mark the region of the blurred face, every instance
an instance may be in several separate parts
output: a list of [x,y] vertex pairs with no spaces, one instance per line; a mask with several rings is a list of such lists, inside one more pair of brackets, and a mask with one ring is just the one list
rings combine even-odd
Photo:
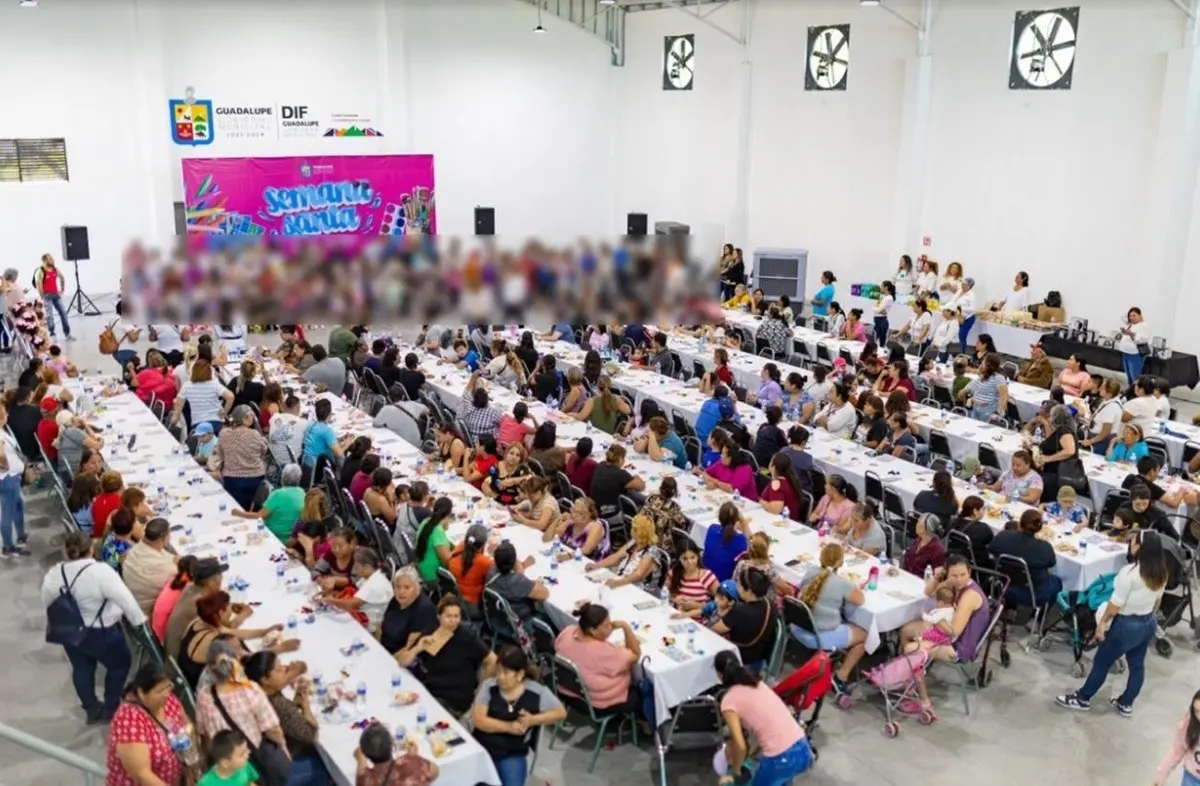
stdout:
[[1124,428],[1122,437],[1124,442],[1128,444],[1132,444],[1136,442],[1137,438],[1137,432],[1132,428],[1128,426]]
[[1200,700],[1194,700],[1192,707],[1192,712],[1193,716],[1200,720]]
[[571,512],[571,518],[574,523],[582,525],[590,522],[590,508],[580,500],[578,500],[572,505]]
[[1131,502],[1131,506],[1135,512],[1141,513],[1146,511],[1150,507],[1151,501],[1150,499],[1133,499]]
[[405,608],[412,604],[417,598],[420,592],[418,584],[411,576],[405,575],[399,575],[394,583],[394,595],[398,603]]
[[915,527],[915,531],[918,537],[923,537],[927,534],[925,526],[924,519],[921,518],[917,520]]
[[171,690],[170,681],[164,680],[149,691],[144,693],[138,690],[139,700],[152,712],[157,712],[162,709]]
[[699,561],[698,555],[694,552],[690,551],[685,551],[680,557],[680,563],[685,571],[691,571],[698,567]]
[[336,537],[331,539],[331,550],[341,559],[346,559],[353,555],[354,547],[354,543],[346,541],[339,537]]
[[1140,323],[1142,319],[1141,315],[1134,311],[1130,311],[1127,315],[1128,320],[1131,324],[1135,324]]
[[956,588],[962,588],[967,586],[970,582],[970,573],[969,566],[964,564],[957,564],[949,567],[946,578],[947,583]]
[[456,606],[447,606],[439,615],[439,623],[442,629],[452,632],[457,630],[461,622],[461,610]]
[[267,692],[277,692],[287,685],[288,677],[288,670],[281,659],[276,658],[274,668],[263,678],[262,685]]
[[728,598],[723,592],[716,593],[715,600],[716,604],[719,610],[723,613],[734,606],[734,601]]
[[606,619],[592,631],[592,635],[599,640],[607,640],[611,635],[614,629],[614,626],[610,617],[606,617]]
[[515,465],[520,463],[522,459],[522,451],[517,447],[510,447],[506,452],[505,455],[506,462],[511,465]]
[[732,453],[728,447],[722,449],[721,460],[723,465],[730,466],[732,462]]
[[516,689],[524,680],[526,675],[521,671],[514,671],[507,668],[503,665],[499,665],[497,669],[497,679],[499,686],[502,691],[511,691]]
[[1079,372],[1079,363],[1077,358],[1073,355],[1068,358],[1067,363],[1067,368],[1073,372]]
[[1012,470],[1014,474],[1019,477],[1023,476],[1029,471],[1029,464],[1022,458],[1014,457],[1012,461]]

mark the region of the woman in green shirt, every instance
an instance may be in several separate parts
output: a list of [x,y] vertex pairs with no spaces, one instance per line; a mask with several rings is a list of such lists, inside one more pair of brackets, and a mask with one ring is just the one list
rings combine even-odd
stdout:
[[436,581],[438,567],[447,567],[453,546],[445,528],[452,515],[452,501],[446,497],[439,497],[434,504],[431,515],[419,524],[416,542],[414,546],[414,558],[420,578],[428,584]]
[[305,491],[300,486],[302,478],[302,470],[298,464],[288,464],[281,472],[281,487],[271,492],[264,502],[260,510],[251,512],[242,510],[234,510],[233,515],[240,518],[265,520],[265,527],[283,543],[291,537],[294,526],[300,518],[305,499]]
[[586,402],[581,411],[568,415],[576,420],[589,422],[598,429],[609,434],[616,433],[617,419],[623,415],[627,416],[631,413],[631,409],[627,401],[622,397],[612,392],[611,378],[607,374],[603,374],[599,378],[597,385],[597,394]]

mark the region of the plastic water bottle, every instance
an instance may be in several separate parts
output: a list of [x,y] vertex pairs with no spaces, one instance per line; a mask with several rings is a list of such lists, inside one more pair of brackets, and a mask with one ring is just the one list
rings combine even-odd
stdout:
[[294,630],[298,627],[298,622],[297,618],[294,614],[288,616],[286,625],[289,630]]
[[689,623],[687,627],[688,637],[688,651],[695,651],[695,636],[697,629],[697,625],[694,623]]
[[365,709],[367,704],[367,686],[365,681],[358,681],[356,688],[356,706],[360,709]]
[[406,746],[406,732],[403,725],[397,725],[394,734],[394,750],[401,752],[405,750]]
[[1044,437],[1042,428],[1039,424],[1035,429],[1033,433],[1033,440],[1036,442],[1041,443]]
[[740,507],[742,499],[740,492],[735,488],[732,496],[734,504]]
[[927,583],[933,576],[933,570],[932,566],[927,564],[924,573],[924,579]]
[[224,564],[228,564],[228,552],[224,549],[219,552],[219,559],[220,563]]
[[190,734],[186,732],[171,735],[169,742],[172,749],[183,763],[187,766],[192,767],[200,763],[200,759],[199,754],[192,742]]
[[869,590],[873,590],[877,589],[878,583],[879,569],[876,567],[872,567],[869,572],[868,585],[867,584]]
[[402,684],[402,673],[396,671],[391,678],[391,685],[393,692],[397,691],[401,688]]
[[1159,421],[1158,426],[1158,434],[1166,434],[1168,429],[1167,428],[1165,421]]
[[416,720],[418,725],[423,727],[426,723],[427,719],[427,712],[424,704],[419,704],[417,708]]
[[328,696],[328,688],[324,681],[318,677],[314,676],[314,682],[316,686],[316,694],[319,706],[324,706],[326,700]]
[[1085,539],[1080,539],[1080,557],[1081,561],[1086,561],[1087,555],[1087,551],[1088,541]]
[[276,568],[277,586],[282,586],[286,571],[286,563],[280,561],[276,563]]

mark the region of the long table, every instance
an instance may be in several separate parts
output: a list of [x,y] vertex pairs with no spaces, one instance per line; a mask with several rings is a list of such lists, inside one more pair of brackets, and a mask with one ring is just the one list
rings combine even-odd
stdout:
[[[850,441],[835,438],[823,429],[811,429],[809,451],[818,467],[828,474],[840,474],[864,496],[867,471],[877,473],[885,484],[892,486],[910,509],[918,493],[931,487],[934,471],[888,455],[877,455]],[[1124,564],[1125,549],[1106,536],[1090,531],[1071,533],[1065,525],[1051,523],[1055,533],[1055,545],[1059,552],[1055,572],[1063,580],[1065,588],[1081,590],[1102,574],[1112,572]],[[613,383],[639,397],[649,397],[668,410],[676,411],[693,423],[706,397],[693,387],[648,370],[637,369],[614,376]],[[989,504],[990,513],[984,520],[998,532],[1009,519],[1017,518],[1029,507],[1019,503],[1009,503],[991,492],[984,492],[956,479],[956,493],[960,499],[970,494],[981,495]],[[909,620],[898,618],[913,611],[900,604],[892,608],[878,608],[866,629],[887,632]],[[1006,454],[1008,458],[1020,447],[1018,434],[966,418],[953,417],[959,429],[978,429],[994,436],[1001,436],[1011,449]],[[582,365],[583,353],[579,348],[561,342],[549,348],[562,364]],[[1092,482],[1104,484],[1098,488],[1119,487],[1125,473],[1111,465],[1106,465]],[[760,409],[742,405],[738,411],[752,433],[766,420]],[[919,411],[930,417],[950,414],[922,406]],[[746,353],[731,353],[731,363],[737,358],[765,362]],[[696,360],[711,366],[711,360],[697,355]],[[1081,549],[1081,539],[1097,547]],[[960,444],[978,444],[968,442],[965,430]]]
[[[108,466],[122,473],[127,486],[142,486],[152,507],[165,503],[165,516],[174,525],[184,525],[185,533],[172,533],[172,542],[180,554],[217,557],[224,553],[230,566],[225,583],[230,587],[237,576],[250,583],[245,593],[230,589],[235,601],[261,603],[250,619],[250,626],[263,627],[285,623],[293,616],[303,619],[300,608],[310,604],[316,588],[306,567],[291,562],[283,580],[277,578],[272,557],[283,554],[282,545],[263,528],[230,516],[237,504],[207,472],[203,471],[144,405],[130,392],[100,399],[90,422],[105,429],[106,441],[102,456]],[[411,673],[404,669],[348,613],[319,613],[311,624],[303,622],[284,634],[302,641],[297,656],[308,664],[310,676],[321,675],[328,685],[340,683],[352,693],[360,681],[368,685],[367,703],[357,708],[342,702],[351,715],[331,722],[322,714],[318,748],[332,775],[343,785],[355,783],[356,762],[353,756],[362,731],[351,726],[358,719],[375,717],[393,730],[401,724],[418,743],[421,755],[435,761],[441,769],[437,784],[500,783],[490,756],[429,693]],[[418,707],[427,710],[429,725],[444,721],[466,741],[435,758],[427,736],[417,725]],[[419,694],[418,703],[405,707],[394,706],[391,678],[400,673],[403,689]],[[402,453],[416,452],[391,432],[376,430],[382,449]],[[102,386],[102,380],[83,379],[78,382],[79,393],[96,394]],[[344,409],[338,413],[334,426],[345,430],[359,420]],[[348,657],[341,651],[358,641],[364,645],[359,653]],[[133,433],[138,436],[133,450],[127,449],[126,441]]]
[[[1116,349],[1069,339],[1059,336],[1047,335],[1042,343],[1049,356],[1064,359],[1073,354],[1086,361],[1089,366],[1123,372],[1123,355]],[[1172,387],[1180,386],[1193,388],[1200,383],[1200,366],[1195,355],[1173,350],[1170,358],[1146,357],[1143,373],[1166,378]]]

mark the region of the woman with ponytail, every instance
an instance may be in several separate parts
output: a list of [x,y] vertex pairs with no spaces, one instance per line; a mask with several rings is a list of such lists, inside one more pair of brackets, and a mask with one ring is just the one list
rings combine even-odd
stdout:
[[462,597],[472,607],[467,610],[475,614],[480,605],[486,577],[493,564],[493,560],[486,552],[490,531],[486,525],[475,524],[470,526],[464,539],[452,552],[448,564],[448,569],[455,577]]
[[633,412],[630,405],[624,398],[612,392],[611,378],[606,374],[602,374],[597,383],[597,394],[589,399],[578,413],[569,414],[574,420],[589,422],[593,426],[608,434],[615,434],[617,427],[617,421],[621,415],[628,416]]
[[720,704],[722,716],[731,736],[723,751],[726,772],[720,773],[720,784],[733,784],[740,775],[750,752],[747,732],[753,735],[761,756],[753,777],[749,782],[753,786],[784,786],[809,769],[812,762],[812,753],[803,728],[795,719],[782,699],[756,675],[744,667],[732,652],[722,651],[715,656],[714,664],[725,691]]
[[165,641],[168,621],[185,588],[192,583],[194,571],[197,563],[197,558],[193,555],[185,555],[178,560],[176,576],[163,587],[153,606],[151,617],[151,627],[159,641]]
[[807,647],[830,651],[844,649],[846,654],[834,677],[834,686],[840,693],[848,693],[847,683],[854,668],[865,653],[866,630],[843,622],[842,612],[844,605],[861,606],[865,601],[865,595],[855,583],[837,573],[843,562],[844,550],[840,543],[830,541],[822,548],[820,556],[821,571],[801,586],[799,598],[810,609],[816,630],[816,635],[795,625],[790,626],[791,635]]
[[777,452],[769,462],[769,471],[772,478],[760,496],[759,503],[762,508],[770,513],[786,515],[792,520],[799,522],[803,521],[801,514],[808,512],[802,509],[803,486],[793,467],[789,456]]
[[710,525],[706,533],[703,554],[704,564],[716,577],[718,581],[723,581],[732,577],[736,558],[747,550],[750,533],[749,526],[749,519],[743,516],[737,506],[732,502],[725,502],[718,511],[718,523]]
[[437,568],[447,566],[452,552],[452,545],[446,529],[453,512],[452,501],[447,497],[439,497],[434,504],[431,515],[419,524],[413,557],[422,580],[430,585],[437,580]]

